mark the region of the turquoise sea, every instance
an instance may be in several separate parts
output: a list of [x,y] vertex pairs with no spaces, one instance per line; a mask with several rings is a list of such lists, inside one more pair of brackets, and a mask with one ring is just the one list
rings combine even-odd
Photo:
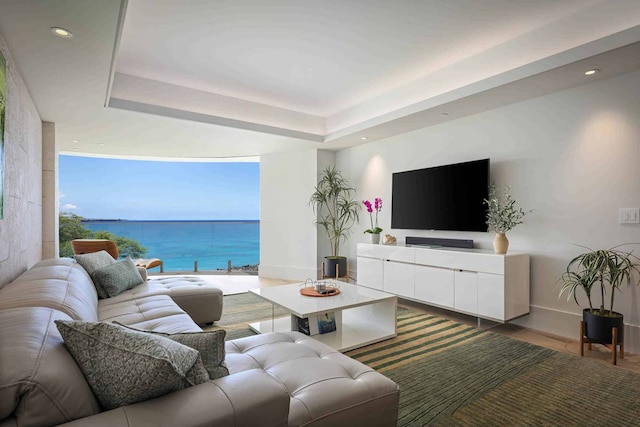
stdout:
[[[92,231],[105,231],[136,240],[147,249],[146,258],[161,258],[164,263],[164,271],[193,271],[195,260],[198,260],[198,271],[222,269],[226,270],[229,259],[235,267],[259,264],[259,247],[260,221],[130,221],[126,220],[110,221],[88,220],[83,224]],[[151,271],[158,271],[157,267]]]

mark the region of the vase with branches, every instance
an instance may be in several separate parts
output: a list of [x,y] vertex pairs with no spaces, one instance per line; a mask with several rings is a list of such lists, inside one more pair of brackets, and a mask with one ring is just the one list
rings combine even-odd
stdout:
[[526,214],[533,212],[533,210],[525,211],[520,207],[517,204],[510,194],[510,186],[505,187],[503,196],[499,195],[494,183],[490,188],[489,196],[484,201],[487,206],[487,218],[486,222],[489,230],[496,231],[496,236],[493,243],[495,252],[499,254],[506,254],[509,242],[506,236],[506,232],[523,223],[524,218]]
[[336,277],[336,265],[338,265],[339,277],[346,275],[346,258],[339,255],[340,245],[348,236],[352,227],[359,219],[360,204],[354,198],[355,190],[333,165],[324,169],[316,186],[310,198],[309,202],[317,216],[316,224],[321,226],[325,231],[331,246],[331,255],[326,257],[324,276]]

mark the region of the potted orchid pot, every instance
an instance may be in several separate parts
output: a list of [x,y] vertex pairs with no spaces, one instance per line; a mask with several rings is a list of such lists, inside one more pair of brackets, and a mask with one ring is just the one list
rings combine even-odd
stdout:
[[[370,216],[370,220],[371,228],[364,231],[364,233],[369,235],[370,243],[377,244],[380,242],[380,234],[382,230],[378,225],[378,214],[382,208],[382,198],[375,198],[373,205],[370,201],[366,200],[362,202]],[[375,223],[374,220],[374,211],[375,213]]]
[[353,225],[359,220],[360,205],[354,198],[355,189],[350,186],[347,181],[335,167],[327,167],[323,172],[317,185],[309,201],[317,215],[316,224],[322,226],[326,233],[330,243],[332,251],[331,255],[325,257],[323,277],[347,277],[347,258],[339,255],[340,244],[347,238]]
[[532,210],[526,211],[519,207],[509,193],[510,186],[506,186],[504,192],[504,196],[500,197],[496,189],[495,185],[491,185],[488,199],[483,200],[487,206],[487,218],[486,222],[489,230],[495,231],[496,235],[493,241],[494,250],[496,254],[506,254],[509,246],[509,242],[506,236],[506,232],[523,223],[523,220],[526,214],[533,212]]
[[[568,294],[568,300],[572,299],[579,305],[577,296],[580,291],[584,292],[590,306],[583,309],[584,335],[593,342],[600,343],[612,343],[612,328],[616,327],[619,332],[617,345],[623,341],[623,331],[624,321],[623,314],[614,311],[615,294],[624,285],[639,285],[640,281],[633,278],[640,273],[638,262],[640,259],[632,253],[618,249],[621,245],[609,249],[603,250],[592,250],[588,248],[588,252],[578,255],[569,262],[565,271],[559,280],[562,285],[559,295]],[[592,301],[592,294],[594,290],[599,290],[601,299],[599,308],[594,308]],[[605,300],[607,293],[609,301]],[[608,307],[604,306],[608,302]]]

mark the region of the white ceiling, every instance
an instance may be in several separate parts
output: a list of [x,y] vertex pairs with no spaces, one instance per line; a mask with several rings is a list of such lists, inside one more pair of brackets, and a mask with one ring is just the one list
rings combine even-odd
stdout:
[[[640,50],[633,44],[640,41],[640,0],[540,0],[534,1],[492,0],[322,0],[217,0],[128,0],[0,0],[0,29],[44,121],[56,122],[56,136],[63,152],[93,155],[206,158],[249,156],[307,147],[337,149],[378,139],[640,68]],[[59,25],[74,32],[71,39],[54,38],[48,28]],[[603,72],[587,78],[582,71],[594,66]]]

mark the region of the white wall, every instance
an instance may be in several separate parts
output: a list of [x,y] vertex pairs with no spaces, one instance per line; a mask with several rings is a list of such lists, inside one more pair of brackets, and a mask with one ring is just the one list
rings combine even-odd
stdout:
[[[516,321],[523,325],[577,339],[580,308],[565,298],[558,299],[556,282],[569,260],[583,250],[575,245],[605,249],[626,242],[640,242],[640,225],[618,225],[618,207],[640,207],[640,72],[635,72],[534,99],[480,114],[338,152],[335,163],[358,190],[358,199],[370,199],[381,196],[385,204],[379,220],[384,233],[394,234],[402,243],[407,235],[474,239],[477,247],[491,248],[492,233],[390,230],[391,174],[395,172],[484,158],[491,158],[491,178],[499,186],[512,185],[512,196],[526,209],[537,209],[524,223],[508,233],[511,251],[531,253],[531,315]],[[628,327],[626,346],[631,351],[640,352],[640,326],[639,288],[625,289],[617,298],[617,309],[624,313]],[[349,256],[355,268],[356,243],[365,241],[364,235],[355,232],[349,243]],[[369,227],[367,214],[363,211],[361,231]],[[640,256],[640,246],[635,245],[636,251]]]
[[9,282],[41,259],[42,253],[42,124],[38,113],[6,45],[4,39],[0,33],[0,49],[6,61],[7,81],[7,101],[5,121],[4,148],[4,219],[0,219],[0,287]]
[[259,276],[264,277],[303,281],[309,278],[315,278],[317,274],[317,234],[313,212],[308,202],[317,181],[318,150],[305,149],[300,151],[273,154],[262,156],[260,162],[260,193],[261,205],[260,228],[260,257]]

